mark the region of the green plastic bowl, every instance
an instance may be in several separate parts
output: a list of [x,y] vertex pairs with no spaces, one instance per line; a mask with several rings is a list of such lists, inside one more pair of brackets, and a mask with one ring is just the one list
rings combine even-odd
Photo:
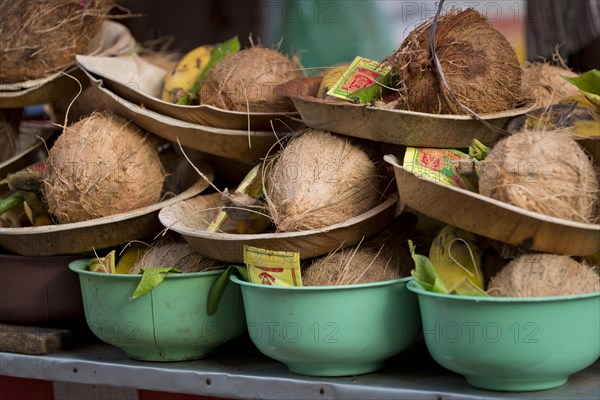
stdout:
[[479,297],[449,295],[434,293],[425,290],[414,280],[408,284],[408,289],[418,295],[425,341],[430,354],[442,366],[454,372],[464,375],[470,385],[483,389],[507,391],[528,391],[555,388],[566,383],[570,375],[584,369],[595,362],[600,355],[600,292],[573,296],[527,298]]
[[406,289],[406,284],[411,278],[367,284],[324,287],[291,287],[271,286],[249,283],[232,276],[231,280],[241,286],[248,330],[251,339],[258,349],[267,356],[286,364],[291,372],[304,375],[321,376],[344,376],[362,374],[376,371],[384,365],[385,360],[404,350],[413,342],[420,332],[420,322],[417,297]]
[[236,337],[245,331],[245,323],[242,299],[238,286],[228,287],[220,303],[217,313],[211,316],[207,316],[207,298],[210,287],[223,271],[216,271],[167,275],[162,283],[149,292],[133,300],[129,299],[140,281],[140,275],[108,274],[88,272],[90,259],[80,259],[70,263],[68,267],[79,275],[85,318],[90,329],[101,340],[124,350],[128,357],[139,360],[152,361],[178,361],[202,358],[225,342]]

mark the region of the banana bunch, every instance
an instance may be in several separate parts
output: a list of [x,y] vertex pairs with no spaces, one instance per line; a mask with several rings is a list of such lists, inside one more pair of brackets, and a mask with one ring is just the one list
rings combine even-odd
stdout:
[[324,75],[317,93],[316,97],[320,99],[331,98],[326,94],[331,88],[342,76],[346,70],[349,66],[349,64],[343,64],[332,67],[331,70],[325,75]]
[[162,100],[169,102],[183,105],[198,104],[199,100],[201,85],[206,76],[213,66],[229,54],[240,50],[241,45],[237,36],[215,46],[205,45],[197,47],[185,55],[172,70],[167,73],[163,79],[163,83]]
[[198,93],[193,93],[192,91],[196,83],[208,65],[212,56],[213,47],[208,45],[203,45],[192,50],[182,57],[174,68],[166,74],[163,80],[162,100],[172,103],[177,103],[187,96],[192,100],[198,98]]
[[445,225],[436,236],[431,245],[429,252],[429,258],[434,268],[444,285],[448,293],[468,295],[478,293],[484,290],[484,278],[481,266],[481,252],[476,243],[474,234],[455,227],[450,225]]

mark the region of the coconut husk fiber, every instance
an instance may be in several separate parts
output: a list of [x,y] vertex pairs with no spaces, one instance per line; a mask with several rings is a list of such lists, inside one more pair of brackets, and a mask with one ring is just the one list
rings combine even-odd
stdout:
[[538,106],[545,108],[562,100],[572,96],[576,96],[580,94],[579,88],[562,78],[562,76],[571,77],[577,77],[578,75],[570,70],[552,65],[548,63],[527,63],[524,68],[523,77],[523,89],[527,96],[531,98],[536,102]]
[[370,249],[355,247],[340,250],[321,258],[317,259],[307,268],[303,272],[302,281],[304,286],[332,286],[347,285],[376,282],[392,280],[402,278],[402,274],[401,269],[387,258],[381,255],[381,253]]
[[301,77],[297,67],[289,58],[275,50],[259,47],[251,47],[228,55],[211,69],[203,83],[200,94],[200,103],[232,111],[255,112],[288,112],[296,110],[290,99],[274,92],[275,87],[290,80]]
[[473,9],[462,11],[454,9],[439,18],[434,42],[441,69],[450,90],[449,92],[442,83],[441,75],[434,65],[430,48],[430,36],[433,20],[423,23],[410,33],[398,49],[385,61],[392,66],[392,71],[399,80],[397,87],[400,91],[401,99],[397,108],[420,112],[439,114],[467,114],[467,112],[456,100],[476,113],[491,113],[515,108],[521,99],[521,87],[522,71],[514,50],[503,34],[493,27],[485,16]]
[[76,54],[87,54],[94,49],[89,49],[90,42],[100,30],[107,14],[114,4],[114,0],[55,0],[41,1],[19,0],[0,0],[0,66],[0,83],[9,83],[42,78],[64,69],[74,63]]
[[367,152],[346,138],[333,135],[323,131],[309,129],[291,139],[289,143],[274,158],[267,167],[269,171],[266,177],[266,203],[269,214],[279,232],[299,231],[323,228],[362,214],[376,206],[380,198],[377,187],[379,181],[376,165]]
[[397,217],[382,231],[365,242],[363,244],[362,248],[376,253],[379,252],[379,258],[387,263],[394,271],[398,271],[401,277],[405,277],[410,276],[410,272],[414,267],[414,262],[411,255],[408,243],[409,239],[414,241],[417,236],[416,226],[417,222],[417,216],[412,213],[403,212]]
[[65,128],[49,152],[43,175],[43,192],[48,204],[49,211],[59,223],[79,222],[126,212],[156,203],[160,199],[165,176],[165,172],[156,148],[137,127],[120,118],[108,113],[95,112],[89,116]]
[[533,297],[552,296],[573,295],[591,293],[600,291],[600,277],[589,265],[575,261],[570,256],[549,254],[528,254],[515,259],[505,267],[493,278],[488,288],[488,293],[493,296],[502,297]]
[[577,222],[594,223],[599,220],[600,198],[600,188],[598,170],[585,152],[570,136],[570,129],[553,131],[522,131],[502,140],[494,146],[483,162],[483,169],[479,179],[479,190],[481,194],[530,211]]
[[0,162],[4,162],[14,156],[16,152],[19,138],[19,126],[22,113],[22,109],[0,109]]
[[183,273],[189,273],[205,271],[213,269],[219,264],[217,261],[204,257],[197,253],[186,243],[166,241],[162,241],[149,247],[136,262],[130,271],[130,274],[140,274],[144,269],[155,268],[177,268]]

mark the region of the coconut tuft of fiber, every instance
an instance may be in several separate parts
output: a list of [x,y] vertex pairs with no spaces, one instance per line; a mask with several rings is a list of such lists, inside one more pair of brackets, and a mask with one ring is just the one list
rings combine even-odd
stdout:
[[111,0],[57,0],[41,1],[19,0],[0,0],[0,83],[9,83],[42,78],[64,69],[74,63],[76,54],[87,54],[94,50],[89,48],[92,40],[101,30],[102,24],[115,1]]
[[200,103],[232,111],[253,112],[288,112],[296,110],[290,99],[279,94],[274,91],[275,87],[288,81],[300,77],[297,66],[287,57],[276,50],[260,47],[251,47],[228,55],[211,69],[203,83],[200,94]]
[[187,243],[163,241],[149,247],[136,262],[130,271],[130,274],[140,274],[144,269],[155,268],[177,268],[183,273],[189,273],[205,271],[215,269],[221,265],[218,261],[207,258],[194,251]]
[[317,259],[307,268],[303,272],[302,281],[304,286],[332,286],[347,285],[376,282],[399,279],[403,277],[401,269],[387,258],[382,256],[380,252],[369,249],[364,249],[357,247],[353,247],[337,251],[326,256]]
[[0,109],[0,162],[6,161],[16,154],[19,137],[19,127],[22,111],[21,109]]
[[[392,66],[392,71],[399,80],[397,87],[400,91],[402,101],[398,103],[398,108],[414,111],[438,114],[466,114],[467,112],[456,100],[476,113],[489,113],[514,109],[521,100],[521,87],[522,71],[514,50],[502,33],[492,26],[487,18],[476,10],[470,8],[463,11],[454,9],[439,18],[434,41],[435,49],[441,68],[441,74],[434,62],[430,45],[430,36],[433,25],[433,20],[426,21],[411,32],[397,50],[385,61]],[[443,83],[445,79],[449,91]]]
[[379,252],[379,257],[387,263],[395,271],[399,271],[401,277],[405,277],[410,276],[411,271],[414,267],[414,262],[408,244],[409,239],[415,241],[416,233],[417,216],[412,213],[403,212],[397,217],[383,230],[379,233],[363,243],[363,249]]
[[578,143],[571,138],[570,129],[565,130],[547,131],[537,130],[520,132],[502,140],[494,146],[483,162],[483,168],[479,180],[479,190],[481,194],[527,210],[568,220],[586,223],[595,223],[600,218],[600,187],[598,169]]
[[50,213],[61,223],[78,222],[108,216],[133,210],[156,203],[160,199],[166,174],[156,148],[137,127],[120,118],[110,114],[97,112],[65,128],[49,152],[43,175],[43,193],[47,201]]
[[266,177],[266,197],[267,208],[279,232],[301,231],[326,227],[360,215],[376,206],[380,198],[378,191],[378,178],[376,165],[364,149],[355,145],[346,138],[333,135],[323,131],[309,129],[291,140],[275,157],[269,166],[269,171]]
[[488,293],[493,296],[500,297],[533,297],[552,296],[573,295],[591,293],[600,291],[600,277],[589,265],[575,261],[570,256],[549,254],[528,254],[515,259],[501,270],[497,275],[493,277],[488,287]]
[[577,77],[578,75],[570,70],[552,65],[548,63],[527,63],[524,68],[523,77],[523,84],[524,90],[527,94],[527,97],[531,97],[536,102],[538,106],[545,108],[562,100],[572,96],[576,96],[580,94],[579,88],[562,78],[562,76],[571,77]]

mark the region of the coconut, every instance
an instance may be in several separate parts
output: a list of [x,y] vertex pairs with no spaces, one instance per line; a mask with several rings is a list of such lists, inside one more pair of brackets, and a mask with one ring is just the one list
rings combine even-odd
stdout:
[[162,241],[148,248],[130,270],[130,274],[140,274],[143,269],[156,268],[177,268],[183,273],[189,273],[205,271],[212,269],[219,264],[217,261],[204,257],[197,253],[186,243]]
[[577,74],[569,70],[546,63],[526,63],[523,74],[523,90],[527,92],[529,97],[536,101],[538,106],[546,108],[549,106],[569,97],[580,95],[579,89],[574,85],[562,78],[562,76],[571,77],[577,77]]
[[7,83],[42,78],[66,68],[74,63],[76,54],[87,54],[91,51],[89,47],[92,40],[100,30],[107,14],[114,4],[114,0],[53,0],[47,1],[11,0],[0,0],[0,66],[0,83]]
[[3,162],[9,159],[15,155],[17,148],[20,122],[22,110],[20,109],[0,109],[0,162]]
[[66,128],[50,149],[43,175],[43,192],[48,204],[49,212],[61,223],[78,222],[125,212],[153,204],[160,200],[165,173],[156,149],[138,128],[122,119],[106,113],[97,112]]
[[259,47],[253,47],[230,54],[214,66],[208,74],[201,89],[200,96],[200,103],[234,111],[253,112],[287,112],[295,110],[290,99],[274,92],[274,88],[278,85],[299,77],[298,67],[287,57],[275,50]]
[[600,189],[598,170],[583,149],[571,138],[569,130],[555,131],[545,131],[536,130],[520,132],[502,140],[494,147],[483,162],[483,168],[479,180],[479,190],[481,194],[531,211],[568,220],[587,223],[595,223],[599,217],[600,201],[599,197]]
[[304,270],[302,280],[304,286],[328,286],[347,285],[385,281],[397,279],[402,277],[401,269],[394,265],[379,253],[372,250],[355,247],[353,248],[341,250],[315,260],[309,267]]
[[266,178],[266,198],[267,208],[279,232],[310,230],[329,226],[359,215],[373,208],[379,201],[377,168],[365,150],[351,143],[349,139],[333,135],[323,131],[309,129],[293,138],[268,166],[270,170]]
[[382,231],[364,243],[363,248],[379,254],[379,258],[386,262],[394,271],[398,271],[401,277],[410,276],[410,272],[414,267],[414,262],[411,255],[408,243],[409,238],[415,242],[417,217],[415,214],[404,212],[397,217]]
[[440,114],[466,114],[465,110],[457,103],[456,99],[476,113],[491,113],[515,108],[521,99],[521,68],[514,50],[504,36],[490,24],[486,17],[474,9],[462,11],[453,10],[439,18],[434,42],[436,51],[444,77],[450,89],[450,93],[442,83],[440,73],[434,65],[430,48],[430,36],[433,20],[428,21],[420,25],[410,33],[398,49],[385,61],[392,65],[392,72],[398,76],[399,82],[398,86],[403,100],[399,102],[398,108],[421,112]]
[[514,260],[501,270],[497,275],[493,277],[488,288],[488,293],[493,296],[504,297],[531,297],[573,295],[596,292],[600,291],[600,277],[589,265],[575,261],[570,256],[549,254],[527,254]]

